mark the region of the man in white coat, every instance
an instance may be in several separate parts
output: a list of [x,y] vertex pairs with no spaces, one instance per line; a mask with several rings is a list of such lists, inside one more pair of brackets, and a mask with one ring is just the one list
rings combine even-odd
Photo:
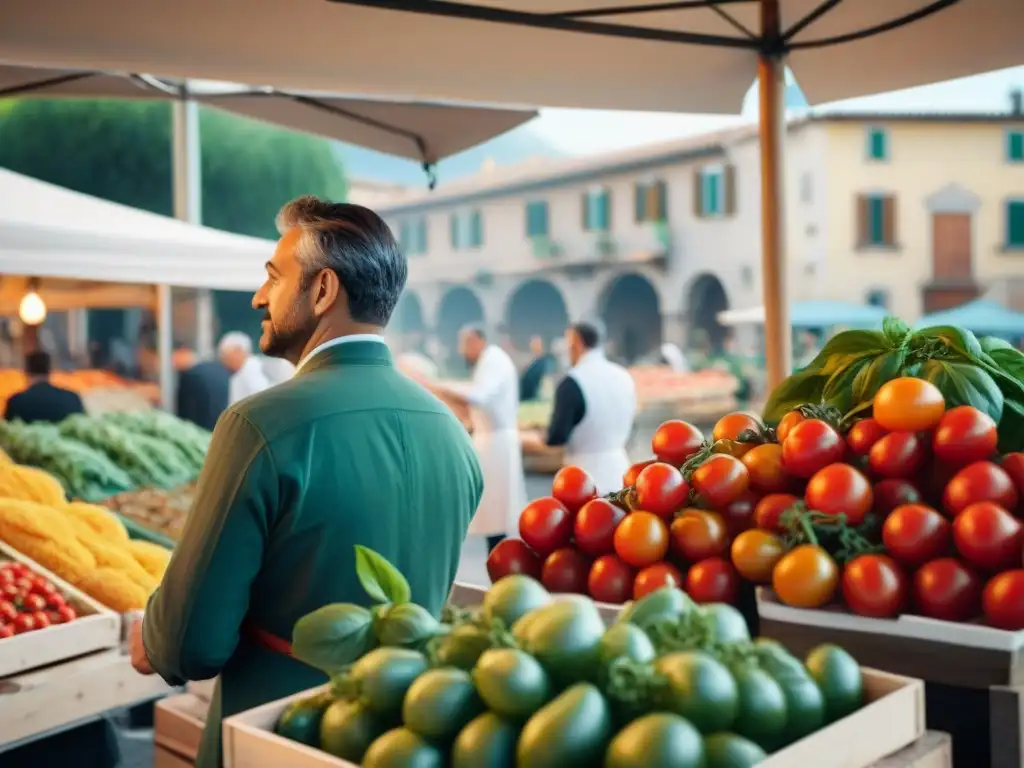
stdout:
[[632,432],[637,406],[635,383],[626,368],[607,360],[602,349],[604,331],[599,322],[592,321],[573,324],[566,332],[566,344],[572,367],[556,389],[554,407],[546,438],[538,436],[524,441],[523,447],[528,451],[561,454],[563,463],[579,466],[592,477],[600,494],[606,494],[622,488],[622,478],[630,465],[626,447]]
[[473,369],[472,380],[468,388],[460,389],[432,384],[427,387],[444,400],[469,409],[473,431],[473,442],[478,454],[484,479],[483,497],[469,529],[469,535],[486,536],[489,551],[510,532],[518,532],[518,518],[527,501],[526,490],[518,428],[519,383],[517,370],[509,355],[496,344],[488,343],[485,329],[475,325],[464,328],[459,334],[459,351]]
[[222,337],[218,346],[218,356],[221,362],[231,373],[229,385],[229,405],[269,388],[270,384],[259,359],[252,354],[252,340],[247,334],[240,332],[229,332]]

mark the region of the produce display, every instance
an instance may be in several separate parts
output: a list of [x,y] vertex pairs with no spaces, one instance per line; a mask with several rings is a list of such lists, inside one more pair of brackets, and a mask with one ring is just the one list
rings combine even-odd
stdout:
[[67,603],[66,598],[51,581],[35,573],[26,565],[20,562],[2,561],[0,565],[0,639],[74,621],[78,617],[75,609]]
[[196,487],[194,483],[171,490],[145,489],[124,492],[105,500],[103,505],[150,530],[162,534],[175,541],[179,539],[187,516],[193,501]]
[[210,439],[210,433],[190,423],[158,411],[106,413],[101,416],[75,415],[57,425],[45,423],[0,422],[0,447],[14,462],[40,468],[57,479],[69,497],[95,502],[138,487],[173,488],[194,480],[200,471]]
[[170,557],[169,551],[147,542],[130,540],[123,524],[105,508],[82,502],[43,503],[31,500],[3,497],[0,501],[0,540],[55,574],[102,604],[118,612],[141,610],[162,577]]
[[742,580],[769,585],[784,604],[807,609],[840,606],[866,617],[891,618],[905,612],[947,621],[981,620],[1000,629],[1024,630],[1024,531],[1021,520],[1024,485],[1024,355],[998,339],[981,339],[954,327],[915,332],[890,317],[880,331],[851,331],[835,335],[809,367],[785,380],[769,398],[762,420],[744,412],[726,415],[716,424],[709,440],[688,422],[668,421],[657,430],[651,444],[655,458],[631,467],[619,492],[598,499],[591,479],[581,469],[569,466],[556,475],[551,496],[530,502],[520,517],[520,539],[503,540],[487,559],[492,582],[514,572],[535,576],[551,591],[585,593],[602,602],[622,602],[667,585],[682,587],[697,603],[732,601]]
[[[51,383],[59,387],[81,393],[95,389],[126,388],[131,385],[128,381],[109,372],[100,370],[85,369],[76,371],[53,371],[50,375]],[[23,370],[9,369],[0,369],[0,403],[5,404],[11,396],[24,390],[30,384]]]
[[411,589],[401,574],[376,553],[357,546],[357,573],[375,607],[331,604],[299,620],[293,634],[293,655],[332,676],[329,690],[286,707],[275,727],[277,733],[367,768],[412,764],[424,768],[605,766],[611,768],[743,768],[756,765],[769,754],[857,710],[864,700],[861,670],[849,654],[832,644],[816,648],[801,662],[772,640],[750,640],[744,619],[728,604],[695,605],[680,589],[662,587],[625,607],[614,624],[607,628],[595,604],[583,596],[555,599],[537,580],[512,574],[491,586],[477,610],[447,608],[442,622],[410,600]]

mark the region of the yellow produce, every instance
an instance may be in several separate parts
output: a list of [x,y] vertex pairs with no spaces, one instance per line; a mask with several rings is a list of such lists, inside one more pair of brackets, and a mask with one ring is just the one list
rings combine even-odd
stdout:
[[121,613],[144,609],[152,590],[135,582],[120,569],[102,567],[91,570],[72,583],[95,600],[115,611]]
[[129,540],[129,536],[124,524],[104,507],[79,501],[73,501],[62,507],[61,511],[83,522],[103,539],[125,545]]
[[149,542],[137,540],[130,540],[127,546],[129,551],[140,565],[156,580],[161,580],[170,560],[171,552],[158,545]]
[[35,561],[61,578],[73,584],[96,568],[96,562],[89,550],[75,540],[43,538],[26,534],[21,530],[8,531],[0,524],[0,539],[24,555]]
[[6,452],[0,449],[0,464],[9,464],[13,463],[11,459]]
[[149,587],[149,592],[156,586],[153,578],[137,561],[123,545],[105,541],[90,530],[79,535],[78,540],[94,557],[98,567],[115,569],[122,572],[135,583],[143,587]]
[[8,463],[0,463],[0,496],[37,502],[52,507],[60,507],[66,503],[64,488],[57,479],[40,469]]
[[[44,538],[57,537],[74,538],[74,532],[68,520],[51,508],[36,502],[12,498],[0,498],[0,524],[7,531],[20,530],[26,534]],[[0,540],[5,540],[1,534]]]

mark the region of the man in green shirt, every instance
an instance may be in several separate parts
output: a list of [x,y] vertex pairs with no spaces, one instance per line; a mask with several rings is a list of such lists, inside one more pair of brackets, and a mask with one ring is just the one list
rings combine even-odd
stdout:
[[252,306],[263,311],[261,351],[297,364],[295,378],[230,406],[217,423],[192,510],[164,578],[131,638],[133,664],[142,673],[158,673],[171,684],[220,676],[196,767],[215,768],[221,764],[221,718],[323,683],[324,675],[289,656],[291,632],[298,618],[328,603],[370,603],[355,574],[354,545],[362,544],[380,553],[404,573],[412,588],[412,600],[438,615],[454,580],[465,535],[482,494],[482,474],[468,435],[447,407],[396,369],[381,336],[405,283],[408,265],[386,224],[374,212],[356,205],[327,203],[307,196],[286,205],[277,218],[281,237]]

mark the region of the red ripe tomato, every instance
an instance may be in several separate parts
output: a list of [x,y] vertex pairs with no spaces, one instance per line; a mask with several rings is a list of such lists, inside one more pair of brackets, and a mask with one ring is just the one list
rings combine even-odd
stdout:
[[0,600],[0,623],[12,621],[18,614],[18,610],[12,602],[4,599],[5,600]]
[[719,511],[725,523],[729,536],[733,537],[744,531],[754,527],[754,510],[761,496],[749,489]]
[[1000,462],[1001,466],[1011,478],[1018,492],[1018,496],[1024,496],[1024,453],[1020,452],[1013,452],[1003,456]]
[[750,488],[763,493],[781,492],[787,490],[790,484],[790,479],[785,473],[782,466],[782,446],[774,443],[765,443],[757,446],[745,453],[741,459],[748,472]]
[[38,576],[33,579],[33,587],[32,591],[37,594],[43,595],[44,597],[48,596],[56,591],[55,585],[51,582],[43,577]]
[[775,430],[778,443],[782,444],[795,426],[807,418],[798,410],[793,410],[784,415]]
[[67,623],[73,621],[77,618],[77,613],[73,607],[65,604],[57,608],[57,612],[60,619],[61,623]]
[[0,624],[0,639],[8,638],[14,636],[15,632],[15,627],[11,624]]
[[927,617],[948,621],[961,622],[975,618],[981,611],[982,583],[977,574],[955,558],[941,558],[925,564],[914,575],[912,592],[914,606],[919,613]]
[[1010,511],[1015,511],[1018,503],[1018,492],[1009,474],[1001,467],[989,461],[979,461],[971,464],[958,472],[947,484],[943,494],[943,506],[950,515],[955,516],[971,504],[983,501],[990,501]]
[[712,512],[692,509],[686,510],[671,523],[670,530],[670,551],[683,562],[693,563],[711,557],[721,556],[727,550],[729,541],[725,524],[721,516]]
[[690,423],[680,420],[669,420],[659,426],[652,439],[652,450],[659,461],[678,467],[699,450],[704,440],[702,432]]
[[597,497],[597,491],[595,483],[588,473],[578,467],[569,465],[559,470],[553,479],[552,496],[560,502],[572,513],[576,513],[584,504]]
[[887,556],[876,554],[864,554],[854,558],[844,568],[841,584],[843,598],[854,614],[876,618],[891,618],[900,613],[906,603],[908,592],[908,583],[906,577],[896,562]]
[[841,463],[836,463],[819,470],[809,481],[805,494],[805,502],[809,508],[831,516],[845,515],[847,522],[853,525],[859,525],[871,509],[873,500],[871,485],[865,476],[851,466]]
[[856,455],[867,455],[874,444],[888,433],[879,423],[872,418],[866,418],[858,421],[849,429],[846,438],[847,445],[852,453]]
[[735,603],[738,593],[740,580],[735,568],[725,559],[717,557],[703,560],[692,566],[686,574],[685,590],[695,602],[703,604],[710,603]]
[[11,623],[14,628],[15,634],[23,634],[32,631],[36,628],[35,620],[32,614],[28,613],[19,613],[13,620]]
[[542,562],[539,556],[522,541],[517,539],[506,538],[497,544],[489,554],[486,563],[487,572],[492,583],[512,574],[523,574],[539,580],[542,572]]
[[4,584],[0,591],[3,597],[12,601],[20,597],[22,593],[15,583]]
[[935,457],[941,461],[956,465],[962,465],[991,458],[996,451],[998,440],[997,427],[995,421],[985,413],[971,406],[962,405],[948,410],[941,418],[932,438],[932,446]]
[[985,587],[982,596],[983,611],[987,623],[998,628],[1013,631],[1024,630],[1024,570],[1014,569],[999,574],[992,578]]
[[872,512],[881,518],[885,518],[894,509],[905,504],[916,504],[921,502],[922,496],[916,486],[907,480],[899,479],[885,479],[873,485],[873,505]]
[[46,598],[41,595],[35,594],[29,594],[23,598],[23,604],[26,611],[33,612],[45,610],[47,602]]
[[734,412],[721,417],[716,423],[713,429],[712,439],[715,441],[724,440],[738,441],[741,436],[747,431],[759,433],[763,430],[762,426],[758,419],[751,415],[743,412]]
[[842,460],[846,449],[845,443],[837,431],[824,421],[816,419],[806,419],[792,428],[782,445],[783,451],[783,468],[788,474],[798,477],[808,478],[824,467]]
[[586,594],[591,564],[589,559],[573,547],[563,547],[550,554],[545,560],[542,571],[541,582],[551,593],[569,593]]
[[652,459],[634,463],[623,476],[623,487],[627,488],[635,486],[636,480],[642,470],[651,464],[655,463],[656,459]]
[[50,626],[51,623],[45,611],[40,610],[32,613],[32,617],[34,621],[36,629],[42,629]]
[[692,486],[710,506],[717,509],[726,506],[738,498],[748,489],[749,477],[746,467],[740,460],[727,454],[714,454],[694,470],[691,479]]
[[669,547],[669,531],[664,521],[655,515],[644,511],[635,511],[627,515],[616,528],[614,539],[615,553],[628,564],[636,568],[643,568],[664,559]]
[[882,427],[890,431],[916,432],[930,430],[937,425],[945,411],[945,400],[939,389],[930,382],[912,377],[902,377],[885,382],[873,398],[873,416]]
[[4,568],[0,567],[0,585],[4,585],[13,583],[16,578],[16,576],[13,571],[8,568]]
[[631,598],[636,572],[631,567],[616,556],[611,554],[606,554],[596,559],[590,569],[587,584],[587,588],[590,595],[596,601],[616,604],[625,602]]
[[638,573],[634,581],[633,592],[633,599],[638,600],[660,588],[668,586],[683,589],[685,578],[682,572],[672,564],[663,562],[649,566]]
[[915,433],[905,432],[892,432],[879,439],[869,450],[869,464],[871,469],[880,476],[888,478],[910,478],[917,474],[923,466],[927,458],[926,444]]
[[66,598],[58,592],[54,592],[46,596],[47,607],[56,609],[66,604]]
[[1019,565],[1021,560],[1022,528],[1021,523],[1003,508],[991,502],[978,502],[970,505],[957,515],[953,523],[953,539],[957,550],[967,563],[983,571],[996,572]]
[[680,471],[671,465],[661,462],[656,462],[644,468],[637,477],[635,485],[637,508],[650,512],[666,520],[671,520],[677,510],[685,505],[690,490]]
[[762,498],[757,504],[754,511],[754,521],[757,528],[773,532],[783,532],[784,530],[780,524],[781,516],[795,504],[801,501],[796,495],[781,493],[779,494],[770,494]]
[[950,524],[940,513],[926,506],[918,504],[904,504],[893,510],[885,519],[882,530],[882,537],[886,550],[901,563],[912,568],[949,554],[952,537]]
[[23,563],[15,562],[8,565],[9,570],[14,574],[15,578],[25,577],[31,575],[31,573],[27,566]]
[[34,584],[33,578],[30,576],[21,576],[15,580],[14,585],[18,588],[20,595],[27,595],[33,590]]
[[543,497],[530,502],[520,515],[519,530],[522,540],[541,557],[545,557],[557,549],[565,546],[570,542],[574,522],[572,514],[561,502],[551,497]]
[[626,514],[625,510],[603,498],[597,498],[586,503],[576,516],[574,527],[574,537],[576,545],[585,555],[596,557],[613,552],[615,530]]

